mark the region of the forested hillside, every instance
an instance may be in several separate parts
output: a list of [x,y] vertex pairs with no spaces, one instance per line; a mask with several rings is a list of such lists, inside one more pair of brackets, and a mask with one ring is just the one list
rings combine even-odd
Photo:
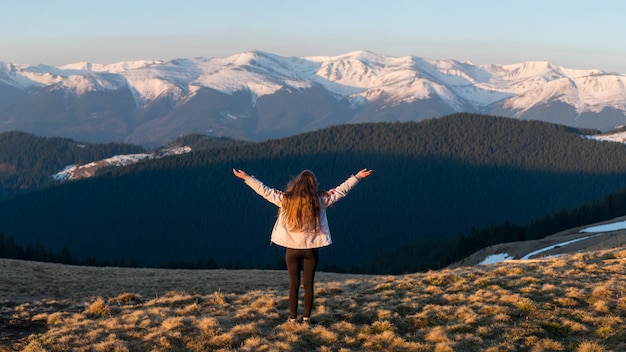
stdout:
[[63,138],[53,138],[41,137],[21,132],[5,132],[0,134],[0,202],[24,192],[52,185],[54,181],[50,176],[69,164],[86,163],[119,154],[139,153],[143,151],[142,147],[133,145],[112,143],[102,144],[86,144]]
[[195,134],[185,135],[178,138],[172,144],[184,146],[189,146],[192,150],[197,151],[214,148],[222,147],[226,147],[246,144],[249,142],[238,140],[233,139],[226,137],[215,137],[206,135]]
[[[428,248],[454,247],[451,241],[479,229],[506,223],[523,224],[563,210],[569,210],[626,188],[626,147],[618,143],[599,142],[585,137],[586,131],[535,121],[524,121],[481,115],[458,114],[420,122],[343,125],[278,140],[211,149],[136,164],[97,178],[74,182],[23,196],[0,204],[0,231],[20,245],[39,243],[49,250],[59,254],[65,245],[74,258],[92,258],[101,263],[136,263],[141,266],[165,266],[170,265],[273,268],[281,265],[284,252],[268,241],[276,213],[276,207],[262,199],[232,175],[232,167],[241,168],[273,187],[281,188],[303,168],[315,171],[322,188],[334,187],[360,168],[367,167],[375,170],[373,175],[359,184],[348,196],[328,210],[334,244],[322,252],[322,270],[378,271],[374,259],[389,253],[398,253],[394,260],[415,262],[415,251],[400,251],[419,241],[423,253],[428,253]],[[424,269],[444,264],[439,260],[419,268]]]

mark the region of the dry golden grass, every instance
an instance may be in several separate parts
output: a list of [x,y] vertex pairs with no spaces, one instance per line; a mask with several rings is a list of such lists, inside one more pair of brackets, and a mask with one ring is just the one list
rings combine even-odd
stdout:
[[0,351],[311,351],[548,351],[599,352],[626,351],[626,249],[614,249],[563,256],[553,259],[511,262],[487,266],[465,267],[398,276],[364,276],[318,273],[314,314],[315,324],[288,323],[287,274],[281,271],[169,270],[87,268],[4,260],[0,261]]

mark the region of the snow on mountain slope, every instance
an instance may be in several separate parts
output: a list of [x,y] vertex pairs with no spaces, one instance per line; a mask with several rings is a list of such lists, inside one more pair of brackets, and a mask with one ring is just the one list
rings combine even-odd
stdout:
[[622,143],[626,143],[626,132],[622,131],[618,131],[616,132],[602,134],[590,136],[590,138],[597,140],[604,141],[617,142]]
[[132,70],[139,69],[151,65],[164,63],[163,61],[155,60],[139,60],[137,61],[131,61],[105,65],[95,63],[83,62],[65,65],[60,67],[60,69],[67,70],[86,71],[103,72],[116,73],[120,73]]
[[51,176],[54,180],[63,181],[74,180],[92,177],[96,174],[96,172],[103,168],[131,165],[147,159],[158,159],[166,156],[183,154],[191,151],[191,148],[187,146],[180,146],[161,149],[161,150],[149,153],[130,154],[124,155],[118,155],[108,158],[80,165],[77,164],[68,166]]
[[501,66],[491,66],[496,76],[492,81],[503,90],[510,92],[514,95],[506,104],[512,108],[523,111],[539,103],[545,102],[553,98],[574,106],[579,113],[590,111],[596,112],[600,111],[605,107],[611,107],[622,110],[626,109],[626,91],[625,87],[626,79],[625,75],[608,74],[598,70],[576,70],[555,66],[546,62],[529,62],[520,64]]
[[247,52],[240,54],[221,58],[217,58],[203,61],[198,66],[202,73],[191,83],[196,87],[209,87],[224,93],[229,94],[242,90],[251,92],[253,96],[253,103],[258,97],[274,93],[283,87],[290,87],[298,89],[310,87],[312,85],[311,78],[308,74],[312,69],[312,65],[302,59],[292,58],[285,58],[262,52]]
[[581,103],[585,105],[579,110],[599,111],[605,106],[609,106],[621,110],[626,110],[626,76],[619,76],[599,73],[577,78],[577,86],[580,87],[581,96]]
[[14,85],[23,89],[28,89],[34,87],[52,87],[58,89],[63,89],[78,95],[93,91],[106,91],[119,89],[127,86],[127,82],[125,78],[117,74],[106,72],[94,72],[82,70],[58,68],[42,65],[33,66],[21,65],[2,64],[0,67],[0,80],[10,85]]
[[[375,121],[417,119],[440,116],[454,112],[490,113],[519,118],[537,119],[579,127],[609,130],[626,123],[626,76],[597,70],[578,70],[561,67],[548,62],[535,61],[506,65],[481,65],[453,60],[432,60],[414,56],[394,57],[363,51],[357,51],[335,56],[285,57],[261,51],[250,51],[224,57],[134,61],[103,65],[83,62],[59,67],[0,63],[0,83],[32,95],[43,89],[50,91],[62,90],[69,99],[64,105],[79,101],[78,105],[66,107],[65,125],[54,125],[54,132],[81,139],[83,134],[102,133],[135,143],[142,143],[149,139],[146,135],[157,133],[162,141],[184,133],[199,131],[216,131],[220,135],[247,139],[278,137],[301,132],[312,126],[320,127],[348,121]],[[34,133],[47,133],[32,120],[46,122],[45,105],[51,101],[43,101],[40,109],[34,112],[30,102],[8,111],[0,120],[5,127],[32,128]],[[262,111],[256,110],[258,98],[273,96],[277,98],[268,100]],[[129,97],[126,89],[132,93],[134,105],[114,100]],[[87,123],[82,121],[83,115],[105,117]],[[296,97],[294,105],[286,104],[287,96],[280,92]],[[81,97],[91,92],[100,94],[81,101]],[[57,104],[57,117],[65,113]],[[324,96],[333,97],[335,103],[325,100]],[[225,117],[240,115],[241,119],[229,119]],[[230,100],[223,95],[237,97]],[[311,110],[311,106],[325,108]],[[29,117],[21,123],[22,116]]]
[[314,84],[321,84],[339,98],[374,100],[384,96],[387,101],[407,102],[426,98],[434,94],[455,106],[460,98],[469,101],[476,106],[484,106],[510,97],[506,105],[519,111],[551,98],[560,99],[575,106],[578,111],[597,111],[605,106],[626,109],[626,77],[594,70],[575,70],[559,67],[547,62],[528,62],[510,65],[477,65],[450,60],[429,60],[412,56],[392,57],[364,51],[357,51],[333,57],[283,57],[259,51],[252,51],[226,57],[185,59],[166,61],[137,61],[105,65],[78,63],[57,68],[43,65],[33,66],[4,64],[0,66],[1,80],[8,84],[25,88],[33,85],[46,86],[60,84],[78,94],[96,90],[113,90],[127,84],[137,93],[142,103],[169,94],[177,101],[186,99],[201,87],[209,87],[228,94],[243,90],[251,91],[255,97],[274,93],[283,87],[306,88]]
[[439,97],[458,111],[466,100],[477,106],[483,106],[507,97],[508,94],[495,91],[487,86],[481,86],[477,84],[488,75],[484,70],[451,60],[440,61],[428,60],[411,56],[403,57],[390,57],[359,51],[335,57],[313,57],[307,59],[320,63],[320,67],[316,74],[329,82],[334,82],[345,88],[334,92],[354,100],[367,101],[382,99],[386,102],[395,104],[408,103],[427,98],[434,95]]

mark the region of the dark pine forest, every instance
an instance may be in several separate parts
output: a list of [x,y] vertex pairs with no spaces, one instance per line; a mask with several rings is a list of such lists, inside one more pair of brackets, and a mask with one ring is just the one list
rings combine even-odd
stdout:
[[54,185],[54,180],[49,176],[56,173],[66,166],[76,164],[83,164],[121,154],[129,154],[145,152],[142,147],[133,145],[116,143],[98,144],[81,143],[70,139],[55,137],[47,138],[21,132],[5,132],[0,134],[0,201],[14,197],[30,191]]
[[229,143],[195,149],[192,153],[144,162],[112,171],[94,178],[47,187],[0,203],[0,230],[13,247],[45,248],[48,253],[63,253],[55,257],[76,263],[165,267],[212,268],[282,268],[284,251],[268,241],[277,210],[232,175],[232,167],[246,170],[269,186],[282,189],[292,177],[305,168],[314,170],[323,189],[332,188],[363,167],[374,169],[374,174],[356,186],[348,196],[327,211],[334,243],[321,251],[321,270],[367,273],[399,273],[441,268],[491,244],[539,238],[569,227],[578,226],[626,214],[626,147],[619,143],[599,142],[585,137],[594,132],[535,121],[525,121],[482,115],[456,114],[442,118],[415,122],[342,125],[281,139],[257,143]]

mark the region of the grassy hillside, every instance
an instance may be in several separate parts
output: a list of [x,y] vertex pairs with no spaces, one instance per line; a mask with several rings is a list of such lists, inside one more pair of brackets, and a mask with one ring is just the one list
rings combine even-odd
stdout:
[[280,351],[561,351],[596,352],[625,350],[626,286],[626,250],[622,249],[577,253],[540,261],[521,261],[478,267],[465,267],[398,276],[365,276],[319,273],[315,290],[316,298],[313,315],[317,325],[286,323],[288,315],[287,276],[285,271],[214,270],[179,270],[92,268],[7,260],[0,260],[0,298],[0,351],[20,350],[31,351]]
[[[66,245],[71,255],[80,259],[92,258],[102,264],[136,263],[141,266],[173,265],[199,268],[215,265],[224,268],[279,268],[283,261],[283,250],[269,244],[269,237],[277,209],[259,197],[231,174],[232,167],[244,169],[272,187],[283,188],[290,178],[305,168],[313,169],[324,189],[336,186],[352,173],[364,167],[375,169],[374,175],[361,183],[344,199],[328,210],[334,244],[322,252],[322,265],[325,270],[382,273],[416,271],[446,266],[448,241],[471,231],[507,221],[520,224],[592,201],[626,188],[626,146],[618,143],[597,142],[584,137],[584,131],[535,121],[523,121],[480,115],[460,114],[421,122],[344,125],[278,140],[211,149],[134,165],[97,178],[68,184],[0,203],[0,230],[23,245],[38,243],[58,254]],[[380,266],[374,259],[386,253],[399,253],[393,266]],[[397,251],[411,244],[422,252]]]

